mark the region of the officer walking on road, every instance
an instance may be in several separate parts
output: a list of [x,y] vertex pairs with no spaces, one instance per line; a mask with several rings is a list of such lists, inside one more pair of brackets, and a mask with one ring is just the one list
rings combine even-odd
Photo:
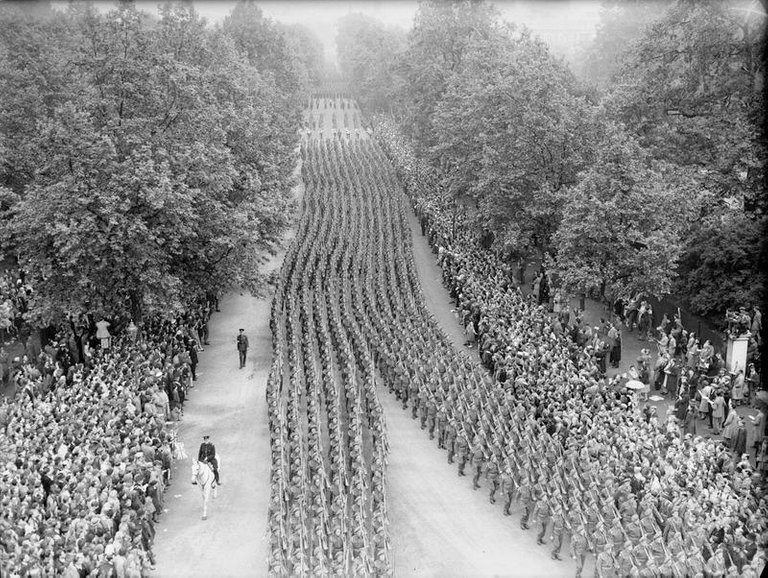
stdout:
[[241,328],[237,337],[237,349],[239,353],[240,369],[245,368],[248,346],[248,338],[245,334],[243,328]]

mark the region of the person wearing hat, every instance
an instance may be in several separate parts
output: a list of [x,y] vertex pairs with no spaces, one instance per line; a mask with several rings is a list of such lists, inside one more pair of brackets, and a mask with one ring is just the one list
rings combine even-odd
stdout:
[[221,485],[218,468],[218,461],[216,455],[216,450],[214,444],[209,441],[210,437],[209,435],[203,435],[203,441],[200,446],[198,456],[198,461],[210,464],[213,468],[216,484]]
[[239,367],[241,370],[244,366],[245,368],[247,352],[249,344],[247,335],[245,333],[243,328],[239,328],[239,333],[236,338],[237,345],[237,349],[239,354],[239,360],[240,364]]

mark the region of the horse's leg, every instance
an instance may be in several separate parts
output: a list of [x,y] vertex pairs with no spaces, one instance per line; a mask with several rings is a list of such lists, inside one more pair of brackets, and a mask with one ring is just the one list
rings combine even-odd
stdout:
[[205,520],[207,519],[207,509],[210,490],[210,486],[203,485],[202,489],[203,499],[203,512],[202,519]]

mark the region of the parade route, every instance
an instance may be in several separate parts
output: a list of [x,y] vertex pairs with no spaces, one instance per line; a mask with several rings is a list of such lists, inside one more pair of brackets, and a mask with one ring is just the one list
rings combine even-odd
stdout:
[[497,493],[496,505],[489,503],[487,482],[481,477],[481,489],[472,491],[471,467],[466,467],[467,477],[457,477],[457,464],[449,465],[446,456],[410,416],[410,408],[405,412],[398,401],[383,388],[378,388],[387,420],[391,452],[389,457],[387,494],[395,576],[475,577],[486,576],[554,577],[575,575],[575,566],[568,555],[569,549],[565,540],[561,552],[562,562],[551,560],[551,545],[536,546],[536,525],[526,532],[519,527],[521,506],[513,503],[510,517],[503,516],[502,501]]
[[[269,300],[234,293],[221,300],[220,313],[215,313],[210,322],[210,343],[200,355],[200,375],[185,407],[185,414],[180,426],[178,438],[184,445],[189,458],[174,463],[172,484],[165,495],[165,511],[158,525],[155,549],[156,571],[152,574],[159,577],[240,577],[265,575],[267,550],[267,509],[269,497],[269,430],[266,421],[264,387],[271,359],[269,323]],[[191,460],[196,457],[203,433],[208,433],[222,459],[221,478],[223,484],[216,499],[210,502],[207,521],[201,520],[202,502],[200,489],[190,483]],[[246,330],[250,343],[246,368],[238,370],[238,354],[235,348],[235,337],[240,327]]]
[[[267,575],[269,482],[270,476],[270,433],[267,419],[265,389],[272,358],[272,335],[268,324],[272,297],[271,288],[267,296],[255,297],[245,292],[232,292],[220,301],[220,312],[215,313],[209,322],[210,342],[200,354],[199,377],[188,401],[178,435],[188,454],[187,459],[175,462],[173,469],[173,484],[165,493],[165,512],[158,525],[155,549],[156,566],[155,577],[251,577]],[[201,520],[202,500],[200,489],[191,484],[191,459],[196,458],[203,433],[208,433],[222,459],[221,486],[217,499],[211,501],[207,520]],[[264,274],[280,269],[287,248],[296,233],[293,225],[285,232],[282,248],[264,264]],[[239,369],[236,335],[242,327],[250,340],[246,368]],[[304,192],[300,160],[294,170],[293,200],[298,204]]]
[[[404,412],[399,401],[385,389],[380,387],[379,394],[386,416],[391,450],[388,471],[388,501],[395,576],[502,576],[541,577],[572,576],[575,572],[575,565],[569,556],[569,548],[566,536],[561,551],[562,562],[551,560],[551,545],[537,546],[536,541],[537,525],[526,532],[519,527],[522,507],[514,502],[509,517],[503,516],[502,501],[498,492],[495,506],[489,503],[487,482],[481,477],[481,488],[473,492],[469,465],[466,470],[468,477],[458,477],[456,464],[448,465],[446,452],[437,448],[437,442],[420,429],[419,422],[410,418],[410,408]],[[407,215],[412,234],[414,260],[428,308],[458,350],[466,352],[477,362],[476,350],[464,346],[464,335],[434,256],[425,238],[420,233],[417,218],[409,211]]]

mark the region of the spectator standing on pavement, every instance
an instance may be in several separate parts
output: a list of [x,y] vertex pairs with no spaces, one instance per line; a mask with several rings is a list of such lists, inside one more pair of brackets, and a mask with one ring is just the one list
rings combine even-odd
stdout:
[[245,368],[248,346],[248,338],[245,334],[243,328],[241,328],[237,337],[237,349],[239,353],[240,369]]
[[733,380],[733,383],[731,389],[731,397],[734,407],[740,405],[744,405],[744,388],[745,380],[743,370],[739,369]]
[[719,435],[721,431],[725,414],[725,400],[721,391],[717,390],[712,406],[712,415],[714,422],[714,431],[715,435]]
[[765,437],[765,427],[766,423],[765,418],[765,413],[759,409],[757,414],[753,416],[750,415],[747,424],[747,445],[746,450],[751,453],[754,449],[755,458],[757,458],[762,442]]
[[761,313],[758,307],[755,306],[750,328],[751,333],[753,334],[756,340],[758,345],[762,345],[761,331],[762,333],[762,320]]
[[111,335],[108,329],[111,324],[102,317],[96,324],[97,330],[96,334],[96,338],[100,340],[101,348],[105,350],[109,350],[110,346]]

